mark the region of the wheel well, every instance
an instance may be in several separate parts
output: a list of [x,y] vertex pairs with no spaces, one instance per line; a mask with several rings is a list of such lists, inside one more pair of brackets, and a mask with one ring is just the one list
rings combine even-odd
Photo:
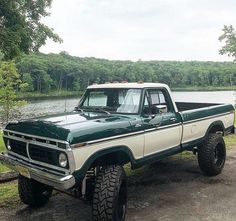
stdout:
[[123,165],[127,163],[131,162],[130,156],[125,152],[121,151],[115,151],[117,152],[113,152],[105,154],[99,157],[94,161],[92,166],[96,166],[111,165]]
[[209,129],[208,134],[213,133],[222,132],[224,135],[224,126],[221,124],[214,124],[216,125],[212,125]]

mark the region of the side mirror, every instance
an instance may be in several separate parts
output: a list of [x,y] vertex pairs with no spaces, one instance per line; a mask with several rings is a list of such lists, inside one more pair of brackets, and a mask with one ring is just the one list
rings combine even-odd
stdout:
[[150,110],[148,107],[147,109],[143,109],[143,116],[148,117],[148,116],[150,117],[151,115],[151,118],[155,118],[157,114],[159,114],[166,113],[167,111],[167,105],[152,105]]
[[167,105],[156,105],[156,109],[157,108],[159,113],[162,114],[163,113],[167,113]]

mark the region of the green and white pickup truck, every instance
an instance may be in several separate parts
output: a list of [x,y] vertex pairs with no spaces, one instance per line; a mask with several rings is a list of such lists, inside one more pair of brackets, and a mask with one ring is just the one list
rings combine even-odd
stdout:
[[76,190],[80,198],[92,200],[93,220],[125,220],[127,196],[127,186],[125,172],[123,168],[124,164],[130,163],[133,169],[143,165],[151,163],[180,152],[187,150],[197,153],[200,168],[206,175],[213,176],[218,174],[222,171],[226,157],[226,151],[223,137],[233,130],[234,116],[234,107],[230,104],[177,103],[173,101],[169,87],[165,84],[153,83],[106,83],[108,84],[93,85],[88,87],[79,104],[72,113],[66,113],[8,124],[4,130],[4,140],[7,150],[0,155],[0,161],[20,173],[18,183],[19,195],[22,201],[30,206],[41,206],[46,203],[51,195],[53,188],[68,191]]

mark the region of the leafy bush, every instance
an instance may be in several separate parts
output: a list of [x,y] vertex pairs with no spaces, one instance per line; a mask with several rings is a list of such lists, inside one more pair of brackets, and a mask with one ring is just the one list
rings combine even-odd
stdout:
[[0,117],[2,123],[7,123],[11,117],[17,113],[18,113],[18,108],[21,106],[26,104],[26,102],[22,100],[17,100],[17,93],[21,90],[23,90],[27,87],[27,83],[23,83],[20,79],[20,75],[17,72],[16,67],[14,61],[10,61],[12,62],[2,62],[0,65],[0,107],[1,105],[0,114],[1,119]]

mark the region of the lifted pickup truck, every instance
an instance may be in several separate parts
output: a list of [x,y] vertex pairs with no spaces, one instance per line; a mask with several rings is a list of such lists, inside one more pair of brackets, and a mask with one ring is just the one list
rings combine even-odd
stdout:
[[177,103],[173,101],[169,87],[165,84],[153,83],[112,83],[89,86],[78,105],[72,113],[66,113],[21,122],[9,123],[4,130],[4,141],[7,149],[6,153],[0,154],[0,160],[9,167],[19,172],[18,188],[21,200],[30,206],[42,206],[48,201],[54,188],[66,191],[76,190],[79,197],[92,201],[93,220],[111,220],[120,221],[125,219],[127,196],[127,188],[126,177],[123,165],[129,163],[134,168],[157,161],[177,153],[187,150],[197,153],[200,168],[206,175],[213,176],[222,172],[226,157],[226,150],[223,137],[232,131],[234,120],[234,107],[229,104]]

